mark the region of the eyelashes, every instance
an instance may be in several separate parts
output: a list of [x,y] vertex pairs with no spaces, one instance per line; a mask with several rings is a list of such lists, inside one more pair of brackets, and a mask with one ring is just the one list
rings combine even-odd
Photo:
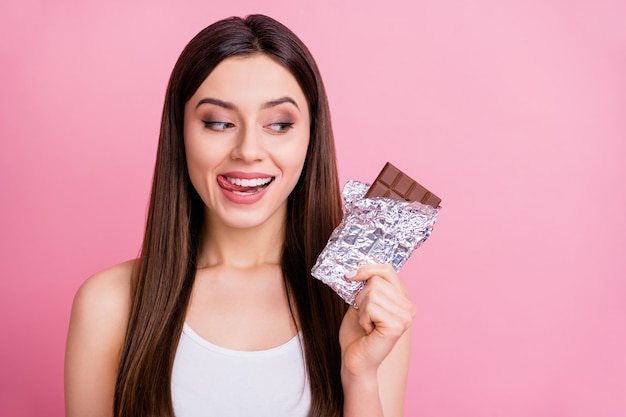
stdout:
[[216,131],[222,131],[234,128],[235,125],[233,123],[227,122],[213,121],[209,121],[203,120],[203,122],[206,128]]
[[[230,122],[218,121],[206,120],[202,121],[206,128],[215,131],[224,131],[229,130],[235,128],[235,124]],[[294,122],[276,122],[265,125],[265,128],[271,132],[269,133],[282,133],[286,132],[294,126]]]
[[294,123],[292,122],[280,122],[276,123],[273,123],[268,125],[268,127],[271,131],[279,133],[285,132],[292,128]]

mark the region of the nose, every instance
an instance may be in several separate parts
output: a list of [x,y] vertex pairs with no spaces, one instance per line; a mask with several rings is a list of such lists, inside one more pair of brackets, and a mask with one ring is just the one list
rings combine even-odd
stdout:
[[240,130],[234,147],[231,152],[231,157],[246,162],[251,162],[261,160],[266,156],[267,152],[264,145],[262,134],[252,127],[248,127]]

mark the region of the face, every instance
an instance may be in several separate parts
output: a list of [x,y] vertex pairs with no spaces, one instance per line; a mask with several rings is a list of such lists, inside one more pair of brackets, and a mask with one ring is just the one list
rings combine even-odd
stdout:
[[206,215],[210,226],[218,223],[235,228],[251,228],[273,221],[282,225],[286,215],[286,200],[298,181],[306,156],[309,141],[310,119],[307,101],[297,81],[286,68],[263,53],[249,56],[228,58],[220,63],[205,80],[185,106],[184,127],[184,139],[189,174],[193,185],[205,204]]

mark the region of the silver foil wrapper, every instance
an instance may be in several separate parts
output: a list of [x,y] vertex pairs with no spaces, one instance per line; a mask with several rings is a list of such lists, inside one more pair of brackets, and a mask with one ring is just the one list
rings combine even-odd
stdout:
[[350,180],[344,187],[342,193],[344,201],[344,216],[338,227],[334,230],[311,272],[313,276],[328,285],[349,304],[356,307],[355,299],[365,282],[352,282],[345,277],[347,273],[354,271],[364,264],[389,263],[398,272],[412,253],[430,235],[440,209],[419,203],[380,197],[364,198],[370,184]]

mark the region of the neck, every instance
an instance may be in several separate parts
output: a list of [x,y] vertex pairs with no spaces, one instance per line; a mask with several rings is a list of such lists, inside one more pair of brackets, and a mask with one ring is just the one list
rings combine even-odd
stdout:
[[221,265],[242,269],[253,268],[257,266],[270,264],[279,265],[281,261],[284,238],[284,215],[274,216],[258,226],[247,228],[235,228],[216,221],[211,221],[211,216],[205,216],[206,221],[202,233],[202,240],[201,251],[198,261],[199,269]]

